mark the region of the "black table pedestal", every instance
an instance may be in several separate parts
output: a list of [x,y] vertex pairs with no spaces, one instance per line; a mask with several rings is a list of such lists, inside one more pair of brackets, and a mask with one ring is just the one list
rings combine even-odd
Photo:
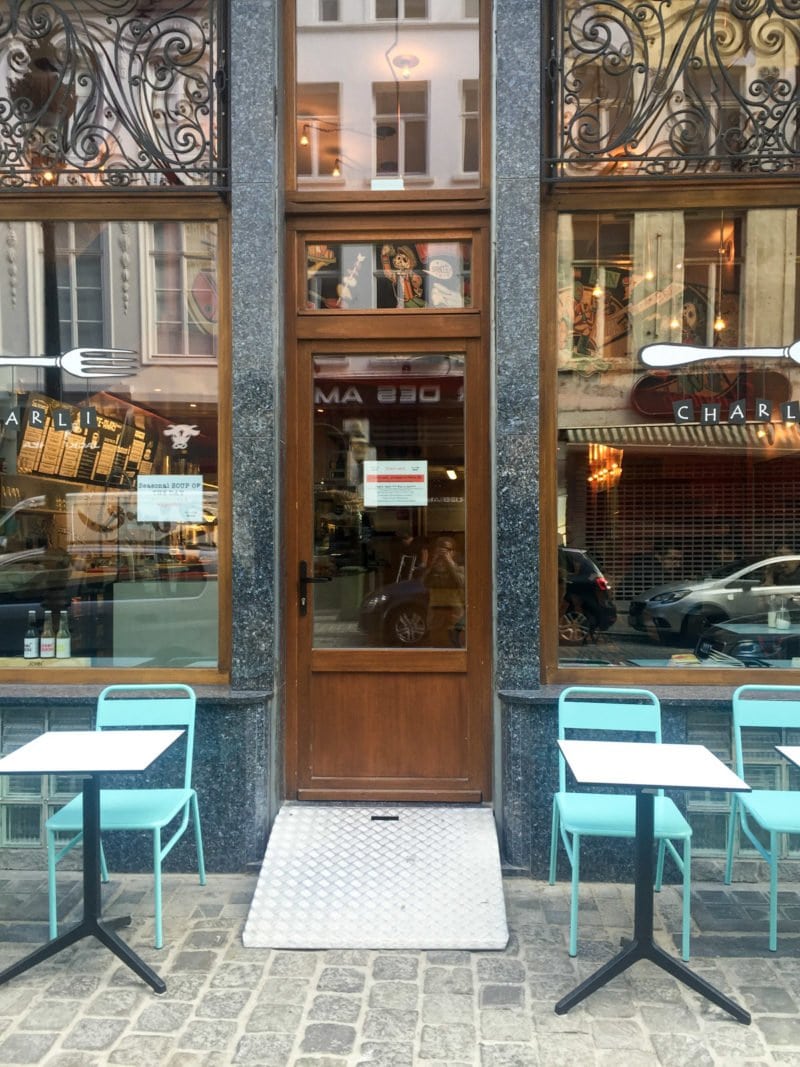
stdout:
[[114,933],[114,928],[130,924],[130,915],[103,921],[101,917],[100,823],[98,775],[91,775],[83,780],[83,891],[84,895],[83,918],[76,926],[60,935],[0,973],[0,985],[49,958],[85,937],[94,936],[158,993],[166,992],[165,982],[124,942]]
[[639,960],[648,959],[726,1011],[739,1021],[746,1024],[751,1022],[750,1014],[682,963],[658,947],[653,940],[653,855],[654,833],[654,794],[640,789],[636,794],[636,837],[634,901],[634,935],[632,941],[618,954],[558,1002],[555,1007],[556,1014],[564,1014],[581,1001]]

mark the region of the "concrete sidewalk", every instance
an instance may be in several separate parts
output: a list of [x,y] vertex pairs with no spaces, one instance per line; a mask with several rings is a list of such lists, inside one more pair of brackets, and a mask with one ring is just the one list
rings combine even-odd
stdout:
[[[800,886],[790,885],[782,891],[778,954],[767,951],[766,894],[759,885],[729,889],[717,884],[697,884],[693,893],[693,968],[753,1013],[753,1025],[743,1026],[653,965],[640,962],[564,1016],[554,1015],[553,1003],[614,953],[632,925],[632,888],[607,884],[583,885],[579,956],[572,961],[566,953],[568,888],[512,877],[505,882],[511,940],[504,952],[281,951],[244,949],[240,938],[257,877],[211,875],[205,889],[190,875],[165,876],[165,949],[153,950],[150,877],[127,875],[111,879],[104,896],[106,917],[132,912],[134,925],[120,932],[167,981],[167,993],[158,997],[94,939],[85,940],[0,988],[0,1064],[41,1064],[77,1067],[112,1064],[163,1067],[254,1065],[261,1067],[460,1067],[527,1067],[571,1065],[800,1064]],[[46,883],[42,873],[9,872],[0,884],[0,966],[6,966],[46,939]],[[667,888],[655,899],[658,930],[679,931],[680,905],[677,889]],[[58,874],[66,905],[79,914],[81,886],[76,874]],[[675,952],[675,938],[662,932],[663,946]]]

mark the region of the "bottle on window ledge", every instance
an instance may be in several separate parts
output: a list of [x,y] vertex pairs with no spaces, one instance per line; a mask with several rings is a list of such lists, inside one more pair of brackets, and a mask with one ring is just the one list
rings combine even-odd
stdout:
[[60,614],[58,631],[56,635],[56,641],[55,652],[56,658],[69,658],[71,655],[71,637],[68,620],[68,614],[66,610],[62,610]]
[[23,656],[27,659],[34,659],[39,657],[39,647],[40,643],[38,629],[36,623],[36,614],[34,610],[28,611],[28,623],[24,638]]
[[46,610],[40,642],[40,658],[53,658],[55,655],[55,637],[52,620],[52,611]]

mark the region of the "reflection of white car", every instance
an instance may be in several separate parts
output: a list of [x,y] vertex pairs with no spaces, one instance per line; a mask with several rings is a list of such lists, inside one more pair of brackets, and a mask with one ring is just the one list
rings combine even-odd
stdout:
[[651,633],[666,641],[679,638],[694,644],[699,636],[708,626],[737,617],[769,612],[771,598],[784,599],[791,605],[794,597],[800,598],[800,555],[784,555],[762,559],[738,560],[718,568],[706,577],[694,580],[674,582],[649,589],[637,595],[630,603],[628,621],[634,629]]

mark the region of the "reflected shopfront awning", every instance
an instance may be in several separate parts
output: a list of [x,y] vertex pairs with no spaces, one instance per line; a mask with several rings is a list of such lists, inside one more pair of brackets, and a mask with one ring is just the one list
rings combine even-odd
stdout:
[[672,448],[684,450],[708,449],[730,452],[755,451],[763,453],[796,452],[800,447],[800,430],[795,423],[754,423],[731,425],[674,424],[670,423],[568,428],[560,430],[558,439],[574,444],[598,444],[620,449],[657,449]]

